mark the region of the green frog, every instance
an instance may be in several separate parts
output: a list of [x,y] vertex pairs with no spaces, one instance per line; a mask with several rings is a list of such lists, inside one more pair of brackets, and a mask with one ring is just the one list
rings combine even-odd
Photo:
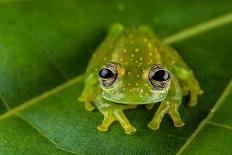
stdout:
[[181,127],[185,125],[179,114],[178,108],[182,102],[182,97],[185,95],[190,94],[190,99],[188,105],[192,107],[196,105],[198,96],[203,93],[193,72],[173,48],[161,42],[149,26],[141,26],[133,28],[124,28],[124,26],[120,24],[115,24],[110,27],[107,37],[94,53],[88,65],[86,73],[85,86],[79,100],[84,103],[86,110],[92,111],[96,108],[103,114],[104,118],[101,124],[96,128],[103,132],[107,132],[109,127],[114,121],[118,121],[124,129],[126,134],[132,134],[136,132],[136,128],[132,125],[124,114],[124,110],[129,109],[133,109],[140,105],[144,105],[148,109],[152,109],[154,104],[158,103],[160,104],[152,119],[147,126],[153,130],[159,129],[161,121],[165,114],[169,114],[174,123],[174,127]]

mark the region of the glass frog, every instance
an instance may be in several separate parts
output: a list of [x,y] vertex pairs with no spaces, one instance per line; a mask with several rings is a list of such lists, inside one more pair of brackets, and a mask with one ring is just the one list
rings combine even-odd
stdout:
[[79,100],[85,104],[85,108],[90,112],[96,108],[103,114],[104,118],[102,122],[97,128],[99,130],[103,132],[107,132],[109,127],[114,121],[118,121],[124,129],[126,134],[131,134],[136,132],[136,128],[132,126],[122,110],[137,108],[138,105],[145,105],[146,109],[151,109],[155,103],[161,103],[150,122],[148,123],[148,127],[154,130],[159,128],[161,121],[165,114],[169,114],[174,123],[174,127],[181,127],[185,125],[179,114],[178,108],[182,102],[182,97],[185,95],[190,94],[190,100],[188,105],[192,107],[196,105],[198,96],[203,93],[192,71],[186,64],[174,49],[164,44],[158,39],[149,26],[142,26],[134,28],[124,28],[124,26],[120,24],[113,24],[110,28],[107,36],[104,41],[95,52],[92,57],[87,68],[84,90],[79,98]]

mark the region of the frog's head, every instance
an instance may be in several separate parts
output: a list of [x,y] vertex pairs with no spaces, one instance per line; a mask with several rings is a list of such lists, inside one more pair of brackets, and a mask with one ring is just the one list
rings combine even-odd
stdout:
[[148,66],[142,69],[131,66],[124,66],[118,63],[111,62],[103,66],[102,67],[99,72],[99,80],[101,87],[103,91],[102,96],[106,99],[117,103],[128,104],[145,104],[159,102],[165,99],[168,93],[170,85],[171,76],[169,71],[161,65],[156,65]]

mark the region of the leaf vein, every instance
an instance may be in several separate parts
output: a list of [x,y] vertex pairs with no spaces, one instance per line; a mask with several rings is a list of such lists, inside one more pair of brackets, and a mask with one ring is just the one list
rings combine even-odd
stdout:
[[71,86],[75,84],[76,84],[84,79],[85,75],[86,74],[83,74],[81,75],[69,80],[63,84],[58,86],[55,88],[46,92],[45,92],[42,94],[28,101],[13,109],[7,112],[0,116],[0,121],[5,119],[15,114],[16,114],[21,111],[33,105],[37,105],[36,104],[41,102],[38,101],[41,101],[51,96],[52,95],[56,94],[56,93],[66,89]]
[[8,112],[10,109],[10,107],[6,100],[4,96],[0,94],[0,101],[3,101],[1,102],[5,107]]
[[232,127],[228,125],[223,124],[212,121],[208,121],[208,124],[212,125],[223,128],[227,129],[232,130]]
[[163,39],[163,42],[166,44],[170,44],[174,43],[187,39],[191,37],[205,32],[214,28],[216,28],[232,22],[232,13],[229,13],[224,15],[208,21],[187,29],[181,31],[173,35],[167,37]]
[[35,42],[37,44],[38,44],[42,51],[44,51],[44,52],[48,59],[57,71],[60,72],[60,73],[66,80],[69,79],[66,73],[64,72],[66,71],[63,71],[58,63],[54,60],[47,47],[41,44],[39,44],[39,42],[34,38],[36,38],[38,37],[34,37],[32,33],[31,32],[27,30],[22,28],[23,27],[17,28],[29,36],[31,40]]
[[182,154],[185,149],[189,146],[194,139],[200,132],[205,126],[214,115],[215,113],[221,105],[222,104],[223,104],[224,99],[229,95],[231,90],[232,90],[232,78],[224,91],[217,101],[214,106],[211,110],[207,117],[199,124],[197,128],[193,133],[187,140],[183,146],[178,150],[177,155],[178,155]]
[[59,150],[69,153],[80,155],[81,154],[78,154],[74,152],[72,152],[68,150],[66,150],[62,148],[53,140],[44,134],[43,133],[41,130],[28,121],[19,114],[15,114],[15,116],[16,116],[22,120],[32,128],[38,132],[39,134],[45,138],[50,142]]

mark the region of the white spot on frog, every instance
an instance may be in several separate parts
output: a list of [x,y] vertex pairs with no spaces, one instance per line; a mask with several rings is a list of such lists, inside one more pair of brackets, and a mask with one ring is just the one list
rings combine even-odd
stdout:
[[148,41],[148,39],[146,38],[144,38],[144,42],[147,43]]

